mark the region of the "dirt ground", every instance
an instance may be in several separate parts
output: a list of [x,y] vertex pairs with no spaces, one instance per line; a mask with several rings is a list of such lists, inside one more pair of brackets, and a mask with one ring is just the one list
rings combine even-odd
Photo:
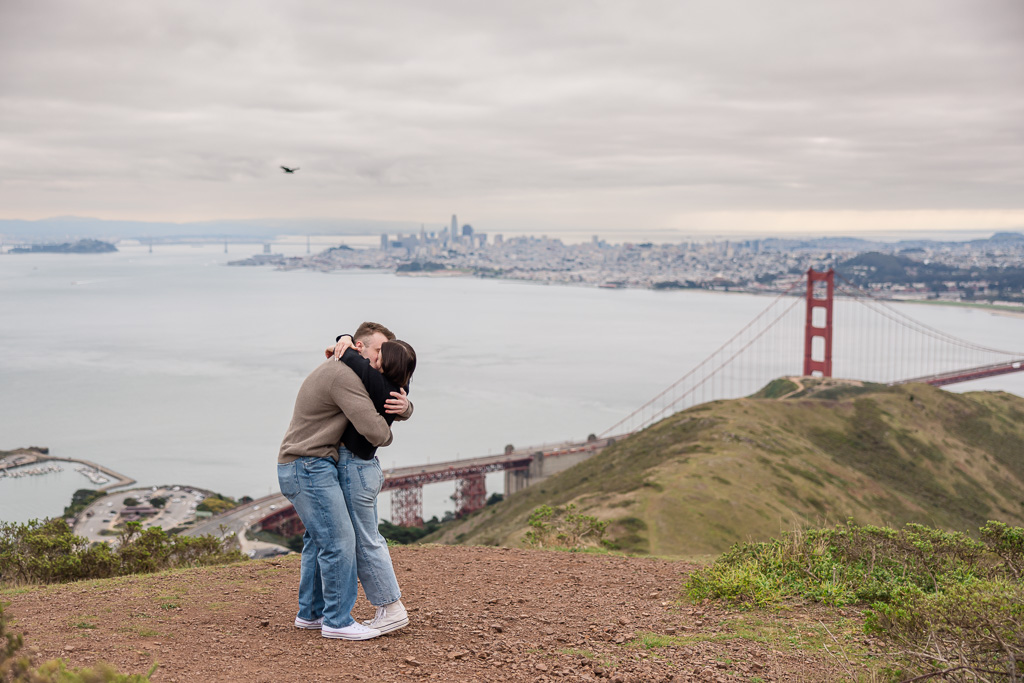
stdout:
[[[475,547],[425,546],[393,548],[393,558],[411,621],[406,628],[362,643],[332,640],[293,627],[299,569],[299,556],[90,582],[7,590],[0,593],[14,632],[25,632],[26,647],[37,661],[59,657],[76,667],[108,662],[124,673],[143,673],[158,662],[152,681],[418,681],[829,681],[846,679],[839,661],[820,649],[786,646],[803,625],[809,628],[818,620],[800,612],[762,617],[755,635],[737,636],[733,615],[714,607],[686,604],[679,591],[692,566],[684,562],[590,554]],[[370,619],[374,610],[361,596],[353,616]]]

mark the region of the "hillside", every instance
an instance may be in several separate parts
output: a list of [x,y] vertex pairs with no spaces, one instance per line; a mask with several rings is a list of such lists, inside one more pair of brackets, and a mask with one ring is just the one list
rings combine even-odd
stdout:
[[[145,673],[155,661],[159,666],[152,681],[410,681],[616,681],[620,683],[733,680],[808,681],[837,680],[840,664],[824,651],[825,625],[855,652],[865,650],[860,617],[805,607],[778,614],[735,615],[713,606],[692,606],[678,602],[682,583],[694,565],[649,558],[507,549],[426,546],[393,548],[393,558],[410,616],[410,626],[377,639],[361,642],[332,641],[293,627],[300,564],[298,556],[69,584],[0,589],[0,597],[14,632],[25,632],[26,645],[38,662],[61,656],[71,667],[92,666],[105,660],[124,673]],[[369,619],[374,609],[360,598],[353,616]]]
[[1024,525],[1024,399],[998,391],[955,394],[925,385],[889,387],[845,380],[777,380],[752,397],[700,405],[672,416],[620,442],[591,459],[442,530],[430,541],[490,545],[520,545],[530,512],[539,505],[575,503],[581,511],[611,522],[607,536],[623,550],[666,556],[694,557],[721,552],[737,541],[765,539],[804,524],[822,525],[852,518],[860,523],[900,525],[910,521],[974,533],[988,519]]

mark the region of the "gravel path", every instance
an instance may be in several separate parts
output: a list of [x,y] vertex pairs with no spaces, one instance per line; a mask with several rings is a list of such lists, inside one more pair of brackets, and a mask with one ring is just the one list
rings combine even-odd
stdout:
[[[409,627],[367,642],[330,641],[293,627],[299,564],[297,556],[219,567],[9,591],[0,595],[10,605],[6,611],[38,661],[60,656],[76,667],[107,661],[125,673],[145,672],[154,661],[159,663],[153,681],[395,681],[418,680],[463,681],[828,681],[842,678],[829,657],[786,648],[769,638],[737,638],[720,623],[726,615],[715,608],[681,603],[679,589],[694,565],[666,560],[480,547],[423,546],[393,548],[393,558],[410,616]],[[659,646],[648,650],[635,643],[644,633],[662,636]],[[361,597],[354,613],[359,619],[372,617],[373,608]],[[809,621],[808,616],[790,613],[784,619]]]

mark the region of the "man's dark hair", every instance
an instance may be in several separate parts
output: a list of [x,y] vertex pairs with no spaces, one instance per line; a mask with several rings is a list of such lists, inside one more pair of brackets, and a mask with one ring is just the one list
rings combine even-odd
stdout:
[[363,322],[357,329],[353,337],[353,341],[368,341],[369,337],[378,332],[384,335],[388,340],[392,341],[396,339],[396,335],[386,327],[381,324],[374,322]]
[[386,341],[381,347],[381,360],[382,374],[393,384],[398,387],[406,387],[409,383],[416,366],[416,354],[412,346],[402,340]]

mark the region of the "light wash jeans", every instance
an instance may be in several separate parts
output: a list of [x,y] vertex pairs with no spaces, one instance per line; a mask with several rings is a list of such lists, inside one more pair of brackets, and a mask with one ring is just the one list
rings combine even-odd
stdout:
[[301,561],[298,617],[313,621],[323,615],[325,627],[344,628],[355,622],[350,613],[357,599],[356,538],[345,497],[340,484],[340,468],[333,458],[301,457],[290,463],[278,465],[278,478],[281,491],[293,505],[306,529]]
[[338,466],[341,484],[355,536],[355,546],[359,579],[367,599],[374,606],[386,605],[399,600],[401,595],[386,541],[381,535],[378,528],[377,497],[383,485],[384,477],[379,461],[376,457],[370,460],[360,459],[343,446],[339,450]]

